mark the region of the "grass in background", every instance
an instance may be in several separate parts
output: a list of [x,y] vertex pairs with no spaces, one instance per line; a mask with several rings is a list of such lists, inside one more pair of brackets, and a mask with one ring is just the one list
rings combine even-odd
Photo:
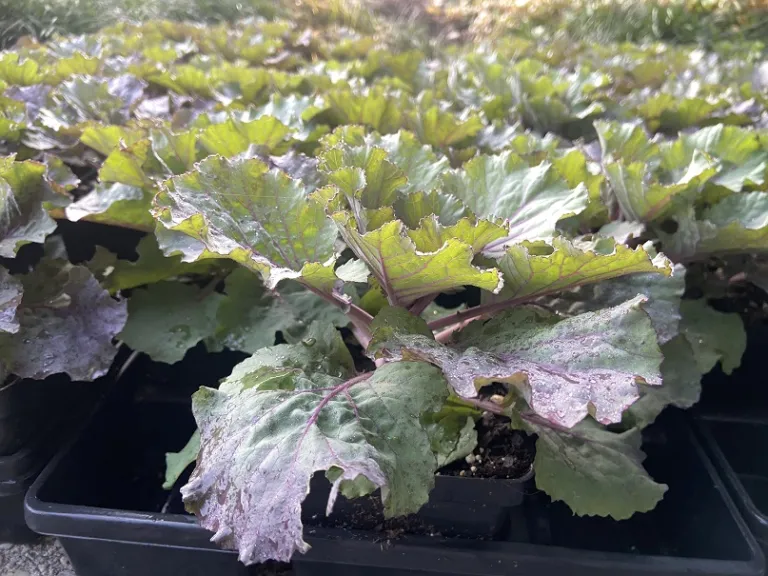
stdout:
[[664,41],[673,43],[710,45],[721,41],[762,40],[768,37],[768,0],[508,0],[434,0],[430,11],[434,17],[465,22],[475,37],[493,37],[513,31],[530,35],[541,34],[566,36],[574,40],[583,40],[602,43]]
[[765,1],[746,2],[735,0],[723,0],[719,2],[702,0],[664,1],[657,0],[648,2],[593,2],[586,5],[584,10],[575,10],[571,7],[563,16],[563,29],[570,35],[577,38],[582,35],[589,40],[600,42],[640,42],[650,40],[708,45],[723,41],[760,40],[765,38],[768,31],[768,5]]
[[21,36],[32,36],[43,41],[56,34],[80,34],[92,32],[120,21],[144,21],[154,19],[187,20],[201,22],[232,21],[256,15],[272,17],[282,14],[283,6],[279,1],[267,0],[0,0],[0,48],[8,48]]
[[768,0],[381,0],[0,0],[0,48],[10,47],[20,36],[30,35],[43,41],[55,34],[83,34],[120,21],[143,21],[153,19],[187,20],[201,22],[231,21],[252,16],[274,17],[282,16],[317,25],[332,23],[349,26],[367,33],[376,33],[406,44],[423,44],[439,39],[483,40],[510,33],[532,36],[556,36],[603,43],[661,41],[677,43],[695,43],[708,46],[721,41],[762,40],[768,38]]

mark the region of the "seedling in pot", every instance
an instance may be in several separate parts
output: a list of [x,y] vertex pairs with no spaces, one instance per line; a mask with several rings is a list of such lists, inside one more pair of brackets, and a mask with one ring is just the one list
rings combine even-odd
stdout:
[[[447,172],[428,206],[404,191],[406,177],[375,139],[347,127],[326,138],[319,165],[329,184],[316,189],[249,154],[234,158],[207,157],[191,171],[167,180],[153,202],[159,240],[168,254],[179,254],[187,261],[228,257],[259,276],[267,290],[295,298],[297,286],[346,315],[346,321],[307,322],[299,336],[286,331],[288,343],[259,349],[215,389],[203,388],[193,396],[193,409],[200,431],[181,455],[169,456],[175,472],[197,456],[197,465],[182,494],[186,505],[222,546],[239,549],[242,562],[285,561],[309,548],[302,538],[301,507],[314,473],[324,473],[333,485],[327,508],[330,512],[339,492],[350,499],[380,489],[386,517],[415,513],[426,503],[438,469],[471,453],[477,442],[474,420],[490,412],[513,427],[538,436],[535,463],[537,485],[556,499],[565,500],[575,512],[624,518],[654,507],[666,490],[643,470],[639,431],[671,400],[680,365],[690,359],[690,346],[678,326],[683,275],[650,245],[628,248],[607,237],[562,235],[560,225],[584,212],[590,200],[585,186],[571,188],[546,164],[529,169],[508,156],[478,157],[462,169]],[[536,303],[546,297],[594,283],[590,311],[572,317]],[[481,304],[454,311],[436,309],[434,299],[469,286],[482,290]],[[505,194],[513,179],[530,177],[537,170],[538,182],[527,196]],[[507,175],[494,187],[481,187],[477,170]],[[353,358],[348,343],[362,348],[370,361],[365,369]],[[332,323],[347,324],[355,342],[347,341]],[[502,394],[487,394],[486,386],[500,382]],[[258,277],[249,279],[254,291],[260,290]],[[662,388],[662,372],[673,381]]]

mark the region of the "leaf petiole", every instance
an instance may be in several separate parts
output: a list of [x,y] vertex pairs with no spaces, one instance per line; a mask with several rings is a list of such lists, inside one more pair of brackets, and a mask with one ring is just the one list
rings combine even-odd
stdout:
[[420,298],[413,302],[409,308],[409,310],[412,314],[417,316],[421,315],[424,311],[434,300],[438,294],[430,294]]
[[495,313],[516,305],[524,301],[523,299],[513,298],[499,302],[479,305],[432,321],[428,323],[428,327],[434,331],[450,327],[468,320],[473,320],[483,315]]

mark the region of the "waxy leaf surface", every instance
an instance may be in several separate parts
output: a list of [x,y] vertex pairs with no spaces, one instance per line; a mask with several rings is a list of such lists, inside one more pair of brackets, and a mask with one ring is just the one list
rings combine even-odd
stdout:
[[177,282],[166,281],[153,284],[146,288],[133,291],[128,303],[129,318],[119,337],[131,348],[146,353],[154,360],[171,364],[180,361],[189,349],[212,334],[216,327],[216,315],[224,296],[215,292],[209,293],[197,287]]
[[578,185],[572,189],[564,179],[560,177],[551,164],[547,162],[531,167],[518,156],[508,152],[497,156],[480,156],[471,160],[460,170],[444,174],[444,191],[460,198],[476,216],[483,218],[500,218],[509,222],[509,238],[518,241],[546,238],[553,235],[560,220],[580,213],[585,210],[589,201],[589,194],[585,185]]
[[31,161],[17,162],[14,156],[0,158],[0,257],[13,258],[21,246],[28,243],[43,243],[46,237],[53,232],[56,226],[55,222],[49,215],[43,204],[50,196],[45,183],[46,165]]
[[547,493],[554,500],[562,500],[579,516],[608,516],[616,520],[627,519],[635,513],[652,510],[665,494],[667,486],[655,482],[643,468],[642,463],[645,457],[641,449],[641,436],[638,428],[622,433],[610,432],[589,418],[568,430],[559,429],[525,419],[521,427],[530,433],[537,434],[535,465],[536,475],[536,486]]
[[303,371],[300,366],[280,368],[250,364],[250,372],[237,371],[216,390],[203,388],[193,397],[193,407],[203,441],[196,469],[182,493],[187,508],[196,513],[204,528],[214,531],[213,541],[239,551],[240,560],[247,564],[273,560],[288,561],[295,551],[305,552],[310,548],[302,538],[301,503],[308,494],[310,477],[317,472],[327,471],[334,484],[327,506],[330,513],[337,493],[352,482],[365,480],[367,486],[381,488],[386,517],[416,512],[427,500],[438,462],[421,416],[440,410],[449,392],[438,370],[425,363],[391,363],[364,379]]
[[556,425],[571,428],[591,413],[602,424],[620,422],[622,413],[638,398],[637,384],[659,385],[661,381],[659,369],[662,359],[650,319],[642,307],[646,299],[640,296],[620,305],[562,320],[534,309],[520,308],[500,314],[484,324],[476,322],[463,330],[454,346],[443,345],[424,335],[395,334],[380,346],[386,355],[407,359],[419,359],[439,366],[458,395],[467,398],[475,397],[479,388],[492,382],[505,382],[517,388],[535,413]]
[[24,294],[17,312],[19,328],[15,334],[0,334],[0,356],[7,371],[24,378],[42,379],[52,374],[66,373],[76,380],[92,380],[106,374],[117,352],[112,341],[124,326],[127,318],[126,302],[115,301],[86,268],[52,260],[43,260],[31,273],[18,277],[23,286]]
[[471,245],[454,238],[447,240],[437,251],[421,252],[405,231],[403,224],[396,220],[365,234],[360,234],[357,230],[355,221],[349,213],[341,212],[333,215],[347,244],[359,258],[366,263],[387,294],[391,304],[407,305],[420,297],[467,285],[475,286],[493,292],[498,292],[504,283],[497,269],[482,269],[471,264],[474,254]]
[[195,170],[169,179],[155,199],[153,215],[169,231],[181,232],[196,240],[191,249],[181,248],[184,261],[193,261],[200,257],[200,245],[207,251],[207,256],[229,258],[261,274],[267,286],[273,287],[284,278],[301,278],[304,264],[325,262],[333,256],[337,233],[334,224],[326,216],[321,204],[310,198],[301,182],[293,179],[276,169],[271,170],[259,159],[225,159],[218,156],[211,156],[197,164]]

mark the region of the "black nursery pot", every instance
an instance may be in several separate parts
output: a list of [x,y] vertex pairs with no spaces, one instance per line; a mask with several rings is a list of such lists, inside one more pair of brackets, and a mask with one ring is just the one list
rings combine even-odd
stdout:
[[697,429],[720,474],[753,533],[762,546],[764,551],[768,553],[768,458],[768,418],[760,419],[739,419],[716,417],[703,417],[697,420]]
[[[533,474],[519,480],[468,478],[455,476],[437,476],[434,487],[430,493],[429,501],[420,509],[411,525],[416,524],[419,529],[431,534],[437,533],[453,538],[491,539],[501,536],[520,515],[518,508],[522,505],[527,481]],[[326,507],[331,486],[322,474],[315,474],[310,484],[310,492],[302,506],[303,520],[306,526],[321,525],[326,521]],[[336,521],[348,521],[361,514],[375,515],[380,506],[379,491],[375,491],[372,499],[363,498],[350,501],[339,494],[336,500],[330,519]]]
[[[28,524],[37,532],[59,537],[79,576],[164,576],[173,573],[197,576],[261,573],[264,567],[248,568],[239,563],[235,553],[221,550],[209,541],[211,534],[198,526],[193,517],[184,513],[178,490],[169,492],[162,489],[165,452],[178,450],[186,443],[195,426],[188,402],[154,396],[149,400],[116,402],[96,417],[80,437],[53,460],[27,494],[26,511]],[[438,477],[432,500],[419,515],[436,530],[452,532],[457,535],[489,538],[508,528],[513,509],[524,502],[524,483],[504,480],[489,481],[452,477]],[[305,516],[324,513],[329,488],[323,476],[318,476],[305,506]],[[340,497],[337,507],[344,509],[345,501]]]
[[46,402],[46,381],[33,381],[17,382],[10,385],[0,385],[0,457],[11,455],[22,447],[34,434],[45,419],[43,412],[50,412],[56,402]]
[[[764,573],[764,558],[687,424],[676,423],[668,428],[663,423],[652,428],[645,444],[648,471],[671,487],[664,500],[653,512],[637,515],[628,521],[574,517],[566,506],[552,502],[528,482],[521,505],[514,507],[503,532],[491,540],[422,535],[397,535],[305,525],[305,537],[312,548],[305,556],[295,555],[292,570],[299,575],[491,575],[655,575],[757,576]],[[181,449],[194,427],[188,403],[152,401],[122,403],[101,414],[80,438],[54,460],[32,486],[26,497],[26,520],[35,531],[59,537],[79,576],[244,575],[280,571],[286,567],[244,567],[233,552],[220,550],[209,541],[210,533],[197,526],[193,518],[182,513],[179,495],[161,490],[165,452]]]
[[90,410],[97,400],[102,383],[71,382],[66,376],[54,376],[42,381],[21,380],[0,389],[0,542],[24,543],[35,540],[38,536],[28,529],[24,521],[24,494],[38,474],[82,420],[86,419]]

